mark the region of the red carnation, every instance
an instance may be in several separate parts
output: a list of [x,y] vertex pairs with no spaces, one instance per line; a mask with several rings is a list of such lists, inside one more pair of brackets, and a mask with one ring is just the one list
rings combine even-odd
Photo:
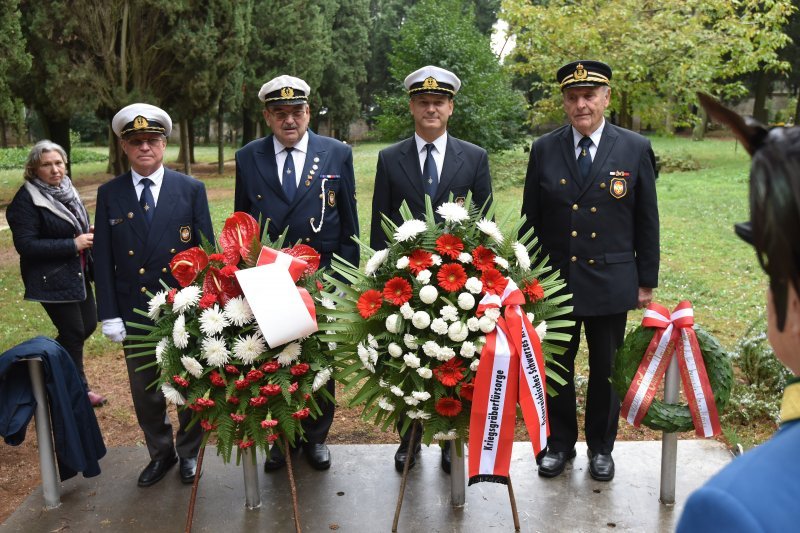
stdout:
[[462,403],[458,399],[443,397],[436,403],[435,408],[440,415],[447,417],[456,417],[462,410]]
[[452,387],[458,384],[463,379],[464,375],[462,364],[462,360],[459,358],[453,358],[432,370],[436,377],[443,385]]
[[494,262],[495,254],[490,250],[481,245],[480,245],[474,249],[472,253],[473,263],[478,270],[484,270],[490,268],[494,268]]
[[225,365],[224,368],[225,372],[231,374],[237,375],[239,374],[239,370],[236,366],[232,365]]
[[233,404],[233,405],[237,405],[240,403],[240,399],[238,397],[234,396],[231,396],[227,398],[227,402]]
[[206,431],[211,431],[217,428],[217,425],[211,423],[210,421],[204,419],[200,421],[201,428]]
[[168,291],[166,298],[166,300],[169,304],[173,304],[174,302],[175,295],[177,294],[177,288],[173,288]]
[[493,268],[484,270],[481,280],[483,286],[484,292],[497,295],[502,296],[508,283],[508,279],[503,276],[499,271]]
[[216,370],[212,370],[209,376],[209,378],[212,384],[217,387],[223,387],[227,385],[223,377]]
[[294,376],[301,376],[307,373],[310,368],[310,365],[306,363],[300,363],[290,368],[290,373]]
[[412,296],[412,288],[408,281],[400,277],[395,277],[386,282],[383,289],[383,297],[388,301],[395,305],[400,306],[404,304],[410,300]]
[[215,402],[213,399],[200,397],[196,400],[196,404],[202,407],[203,408],[208,408],[213,407],[215,406]]
[[231,412],[230,417],[234,422],[241,423],[246,419],[246,415],[244,414],[240,414],[232,413]]
[[467,278],[466,272],[462,266],[456,263],[450,263],[442,266],[437,273],[437,278],[439,286],[443,289],[449,292],[453,292],[459,290],[465,285]]
[[416,275],[420,272],[427,269],[433,265],[432,255],[431,253],[421,249],[416,249],[409,256],[409,268],[414,275]]
[[256,382],[260,380],[264,377],[264,373],[260,370],[252,369],[247,373],[246,378],[248,381],[252,382]]
[[261,426],[264,430],[265,429],[277,426],[278,425],[278,421],[274,419],[266,419],[261,422]]
[[260,394],[264,396],[274,396],[280,394],[281,390],[280,385],[276,384],[268,384],[259,388]]
[[254,397],[249,400],[249,405],[253,407],[260,407],[266,405],[267,401],[267,398],[262,396],[256,396],[258,397]]
[[297,391],[299,387],[299,384],[296,382],[294,382],[289,386],[288,391],[289,393],[293,393]]
[[474,381],[469,381],[471,382],[462,384],[459,392],[459,396],[463,399],[468,401],[472,401],[474,393]]
[[217,295],[212,293],[205,293],[198,302],[198,306],[202,309],[206,309],[212,307],[217,301]]
[[536,302],[544,297],[544,290],[540,284],[538,279],[534,278],[531,282],[526,283],[522,291],[527,295],[530,302],[532,303]]
[[276,361],[270,361],[265,363],[259,368],[264,372],[269,373],[273,373],[277,371],[280,367],[279,363]]
[[357,308],[362,318],[368,319],[369,318],[376,313],[381,306],[383,297],[380,291],[370,289],[361,295],[357,303]]
[[236,380],[235,385],[236,389],[238,390],[242,390],[248,387],[249,385],[249,381],[245,379],[239,379],[241,380]]
[[266,438],[267,442],[271,443],[275,441],[279,438],[280,435],[278,434],[269,434],[271,435],[267,435]]
[[299,420],[306,418],[310,415],[310,409],[308,408],[304,408],[292,414],[291,416],[296,419]]
[[190,382],[186,379],[178,375],[174,375],[173,378],[173,382],[178,385],[182,387],[188,387]]
[[436,251],[442,255],[453,259],[457,259],[464,248],[463,242],[456,236],[449,234],[443,234],[436,241]]
[[194,281],[200,272],[204,270],[209,262],[207,254],[202,248],[197,247],[193,247],[175,254],[170,262],[170,267],[173,277],[177,280],[181,287],[186,287]]
[[240,449],[245,449],[249,448],[254,445],[254,440],[250,439],[246,440],[239,440],[237,444]]

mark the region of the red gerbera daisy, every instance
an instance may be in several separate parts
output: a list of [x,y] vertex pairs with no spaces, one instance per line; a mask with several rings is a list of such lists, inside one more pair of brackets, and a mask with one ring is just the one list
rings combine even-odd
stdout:
[[453,358],[432,370],[436,377],[443,385],[452,387],[458,384],[464,377],[464,372],[462,366],[462,360],[459,358]]
[[357,305],[358,310],[361,316],[366,319],[369,318],[376,313],[381,306],[383,297],[380,291],[370,289],[362,294],[359,298]]
[[474,249],[472,253],[473,259],[473,263],[477,269],[482,271],[490,268],[494,268],[494,262],[495,254],[489,249],[481,245],[480,245]]
[[463,242],[456,236],[449,234],[445,234],[436,239],[436,251],[442,255],[453,259],[457,259],[464,248]]
[[412,296],[412,288],[408,281],[400,277],[395,277],[386,282],[383,289],[383,297],[388,301],[395,305],[400,306],[404,304],[410,300]]
[[443,397],[436,403],[435,408],[440,415],[447,417],[456,417],[462,410],[462,403],[458,399]]
[[530,282],[526,283],[522,291],[527,295],[530,302],[534,303],[543,298],[544,296],[544,291],[540,284],[538,279],[534,279]]
[[437,273],[437,278],[439,286],[443,289],[449,292],[453,292],[459,290],[465,285],[467,278],[466,272],[460,264],[454,263],[449,263],[442,266]]
[[485,269],[481,278],[483,286],[484,292],[497,295],[501,297],[509,281],[497,270],[493,268]]
[[433,264],[431,253],[421,249],[417,249],[409,255],[409,268],[414,275],[416,275],[420,272],[432,266]]
[[474,393],[474,381],[470,381],[469,383],[464,383],[461,387],[459,392],[459,396],[463,399],[468,401],[472,401]]

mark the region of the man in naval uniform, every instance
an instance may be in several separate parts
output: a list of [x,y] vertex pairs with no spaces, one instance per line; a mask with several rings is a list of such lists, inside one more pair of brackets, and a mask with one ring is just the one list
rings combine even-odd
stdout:
[[644,307],[649,304],[658,279],[659,259],[659,222],[655,182],[654,155],[649,141],[642,136],[604,121],[604,112],[610,101],[611,68],[603,62],[586,60],[568,63],[557,71],[557,80],[562,91],[563,106],[570,123],[536,140],[532,145],[525,183],[522,211],[527,220],[522,233],[532,227],[552,265],[567,282],[566,293],[571,293],[573,310],[568,318],[576,322],[568,331],[572,337],[565,354],[557,360],[566,369],[564,386],[551,385],[558,394],[547,398],[551,433],[546,454],[540,457],[539,476],[557,477],[575,455],[574,446],[578,435],[574,378],[574,362],[583,326],[588,347],[590,372],[586,402],[585,431],[591,476],[598,481],[608,481],[614,478],[614,463],[611,455],[617,432],[620,402],[609,381],[614,354],[623,341],[628,310]]
[[[125,343],[127,321],[145,323],[147,318],[133,312],[135,308],[147,310],[149,298],[146,293],[162,290],[160,279],[172,287],[180,287],[170,272],[169,263],[176,253],[200,244],[202,238],[214,239],[206,192],[203,183],[193,178],[165,168],[162,163],[172,122],[166,111],[152,105],[137,103],[121,109],[112,120],[112,127],[131,166],[131,170],[98,187],[95,223],[94,253],[98,316],[102,323],[102,331],[111,341],[122,342],[127,356],[137,353]],[[191,410],[179,412],[180,427],[173,442],[173,428],[167,416],[164,396],[158,388],[147,388],[157,377],[157,366],[136,372],[137,368],[154,360],[154,356],[126,358],[132,397],[138,421],[143,431],[151,460],[138,479],[138,486],[146,487],[158,482],[180,458],[180,476],[183,483],[192,484],[196,470],[196,458],[202,436],[199,424],[185,430],[192,416]],[[147,333],[133,329],[132,333]]]
[[[310,110],[308,103],[310,88],[306,82],[293,76],[281,75],[262,85],[258,95],[264,105],[263,116],[273,134],[251,142],[236,153],[235,210],[247,212],[257,219],[274,242],[286,229],[286,245],[300,242],[309,245],[321,254],[321,267],[329,266],[333,255],[337,254],[355,266],[359,264],[359,248],[351,237],[359,235],[352,152],[349,146],[337,140],[318,135],[309,130]],[[307,442],[302,443],[303,451],[312,467],[319,470],[329,469],[331,462],[330,453],[325,441],[333,419],[334,403],[323,403],[320,417],[302,421]],[[277,446],[273,446],[265,465],[266,472],[284,467],[285,459]],[[334,395],[334,380],[328,380],[328,391]]]

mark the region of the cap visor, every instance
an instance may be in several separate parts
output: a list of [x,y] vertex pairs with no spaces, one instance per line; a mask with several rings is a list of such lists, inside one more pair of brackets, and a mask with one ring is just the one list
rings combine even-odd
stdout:
[[743,240],[749,244],[753,246],[753,240],[752,225],[750,221],[746,221],[748,222],[736,223],[734,226],[735,233]]
[[290,100],[278,100],[269,102],[265,105],[269,107],[275,106],[292,105],[306,104],[308,100],[304,99],[294,99]]

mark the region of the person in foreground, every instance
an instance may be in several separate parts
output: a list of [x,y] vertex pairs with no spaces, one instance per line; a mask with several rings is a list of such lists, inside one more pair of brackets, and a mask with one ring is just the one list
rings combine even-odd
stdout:
[[755,248],[757,257],[769,280],[766,301],[768,327],[767,336],[776,356],[794,375],[784,390],[779,429],[770,440],[737,458],[688,498],[677,528],[682,533],[701,531],[740,532],[768,531],[781,532],[797,530],[797,503],[800,499],[800,461],[797,454],[800,449],[800,317],[800,161],[800,127],[776,128],[768,132],[758,124],[750,124],[706,95],[700,95],[702,103],[712,117],[728,125],[753,157],[750,178],[750,222],[736,225],[736,233]]
[[94,237],[87,212],[77,191],[66,172],[67,154],[61,146],[48,140],[41,140],[29,152],[25,166],[24,175],[25,182],[7,208],[6,217],[12,232],[15,247],[20,256],[20,267],[25,289],[24,299],[40,302],[58,331],[56,341],[66,349],[75,365],[92,406],[101,407],[107,399],[89,389],[84,369],[84,343],[97,327],[96,305],[91,283],[93,272],[92,246]]
[[[318,135],[309,130],[310,110],[308,103],[310,88],[306,82],[293,76],[283,75],[270,80],[261,87],[258,96],[264,104],[263,116],[273,134],[251,142],[236,153],[235,210],[247,212],[260,221],[262,231],[266,230],[273,242],[286,230],[285,245],[301,242],[310,246],[320,253],[320,267],[329,267],[334,253],[357,267],[359,262],[359,249],[352,237],[359,234],[352,151],[349,146],[335,139]],[[306,440],[301,446],[312,468],[323,471],[331,467],[331,455],[325,442],[333,420],[335,407],[332,401],[320,404],[322,412],[317,418],[304,419],[302,423]],[[277,470],[285,466],[285,458],[278,446],[273,446],[265,464],[265,471]],[[335,392],[334,380],[328,380],[327,390],[333,396]]]
[[583,326],[589,353],[589,376],[584,430],[590,460],[589,472],[596,481],[611,481],[616,473],[612,453],[617,433],[620,402],[609,380],[616,350],[623,342],[628,310],[647,307],[657,285],[659,265],[659,221],[654,171],[655,158],[649,140],[640,135],[604,121],[604,112],[610,102],[612,68],[599,61],[585,60],[566,63],[556,74],[569,124],[537,139],[532,145],[525,182],[522,211],[527,220],[520,233],[525,233],[532,227],[553,268],[559,270],[567,285],[565,292],[572,294],[572,313],[566,317],[576,323],[563,331],[572,336],[564,354],[556,359],[564,367],[555,370],[566,380],[565,385],[551,384],[558,396],[547,396],[550,431],[547,452],[539,457],[539,475],[548,478],[560,475],[576,453],[574,448],[578,435],[574,378],[574,363]]
[[[133,309],[148,310],[149,293],[154,294],[163,288],[160,280],[175,288],[180,286],[172,276],[169,264],[174,254],[214,238],[206,193],[203,183],[193,178],[166,168],[162,164],[172,121],[164,110],[148,104],[136,103],[123,108],[112,118],[112,127],[131,166],[131,170],[98,187],[96,214],[95,262],[98,314],[104,335],[114,342],[123,342],[132,397],[138,422],[143,431],[151,460],[138,478],[138,486],[146,487],[158,482],[180,458],[180,478],[185,484],[193,483],[196,471],[196,458],[202,437],[201,425],[197,424],[186,430],[193,413],[187,409],[178,414],[180,426],[173,443],[173,429],[167,416],[166,401],[160,389],[150,386],[157,377],[157,364],[138,372],[139,367],[155,361],[155,355],[140,356],[127,340],[126,322],[149,324],[147,317],[135,313]],[[133,333],[142,334],[147,332],[135,329]]]

